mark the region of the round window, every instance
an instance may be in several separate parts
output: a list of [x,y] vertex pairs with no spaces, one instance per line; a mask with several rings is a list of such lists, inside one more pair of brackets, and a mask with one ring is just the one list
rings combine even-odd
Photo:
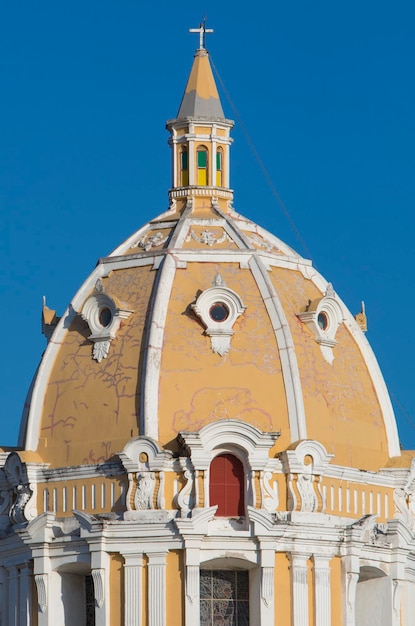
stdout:
[[209,314],[212,320],[216,322],[223,322],[228,318],[229,314],[229,309],[225,304],[220,302],[216,302],[210,307]]
[[319,312],[317,320],[319,328],[324,331],[327,330],[328,326],[328,317],[326,313],[324,312]]
[[112,318],[112,313],[109,307],[103,307],[99,312],[99,322],[103,327],[107,327],[111,324]]

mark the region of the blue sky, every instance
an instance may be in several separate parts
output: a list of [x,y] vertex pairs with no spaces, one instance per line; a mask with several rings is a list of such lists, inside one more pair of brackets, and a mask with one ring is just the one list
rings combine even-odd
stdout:
[[[204,13],[215,33],[207,40],[212,59],[265,166],[319,269],[355,314],[365,300],[369,326],[368,338],[378,359],[389,389],[406,410],[407,417],[395,406],[402,445],[415,449],[414,330],[415,295],[413,285],[415,206],[415,5],[411,2],[308,2],[291,3],[182,0],[178,3],[156,0],[142,4],[137,0],[62,2],[21,0],[2,4],[0,18],[0,301],[3,310],[0,444],[15,445],[26,392],[46,344],[40,332],[41,301],[44,294],[50,307],[61,314],[100,256],[104,256],[147,220],[166,209],[170,175],[170,155],[164,121],[176,115],[198,39],[186,31],[197,26]],[[235,189],[235,209],[269,229],[305,256],[237,124],[233,134],[231,186]],[[235,116],[223,93],[221,102],[228,117]]]

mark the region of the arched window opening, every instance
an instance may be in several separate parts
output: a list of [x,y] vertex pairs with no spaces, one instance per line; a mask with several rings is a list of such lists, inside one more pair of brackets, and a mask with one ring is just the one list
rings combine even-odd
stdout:
[[73,564],[68,564],[63,571],[59,571],[60,577],[60,596],[62,600],[62,613],[58,622],[63,623],[68,626],[95,626],[96,622],[95,615],[95,602],[94,583],[91,573],[86,574],[80,573],[73,569],[77,565]]
[[360,574],[356,590],[356,626],[365,626],[368,624],[376,624],[376,626],[389,626],[393,620],[393,612],[392,603],[393,589],[392,580],[381,570],[375,567],[369,566],[365,566],[360,568]]
[[213,460],[210,467],[210,489],[209,494],[210,502],[210,506],[218,505],[216,515],[223,517],[239,517],[245,515],[245,474],[243,464],[238,458],[231,454],[227,453],[216,456]]
[[182,151],[181,152],[181,186],[188,186],[189,182],[188,156],[188,152],[187,147],[183,147]]
[[206,570],[202,569],[200,572],[200,626],[213,626],[217,625],[242,626],[249,626],[249,572],[245,570]]
[[197,184],[201,186],[206,186],[208,183],[208,152],[206,148],[202,147],[197,150]]
[[223,153],[221,148],[219,148],[216,153],[216,186],[221,187],[222,187],[222,182],[223,160]]

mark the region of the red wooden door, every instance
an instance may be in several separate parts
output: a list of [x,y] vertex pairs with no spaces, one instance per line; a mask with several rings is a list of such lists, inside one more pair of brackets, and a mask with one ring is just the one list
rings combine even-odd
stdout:
[[212,462],[210,468],[210,506],[218,504],[216,515],[230,517],[245,516],[245,504],[244,500],[245,486],[245,478],[243,465],[241,461],[231,454],[226,453],[215,457]]

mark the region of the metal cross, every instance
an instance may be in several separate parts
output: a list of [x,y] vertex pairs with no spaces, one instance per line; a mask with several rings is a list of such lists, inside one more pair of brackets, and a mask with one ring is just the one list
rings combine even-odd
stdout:
[[200,24],[199,28],[195,29],[189,29],[190,34],[191,33],[199,33],[199,49],[205,49],[206,37],[206,33],[212,33],[215,31],[212,29],[207,29],[206,26],[206,19],[204,19],[203,23]]

